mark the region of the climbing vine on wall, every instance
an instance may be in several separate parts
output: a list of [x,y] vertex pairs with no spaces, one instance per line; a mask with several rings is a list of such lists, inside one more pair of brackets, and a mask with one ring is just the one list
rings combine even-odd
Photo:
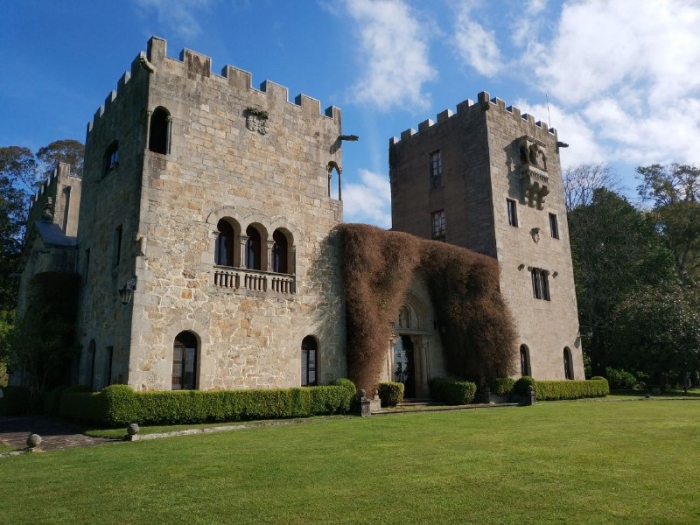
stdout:
[[366,225],[345,224],[338,227],[344,248],[344,281],[347,317],[348,374],[358,387],[373,393],[381,373],[391,333],[390,323],[395,320],[415,271],[420,270],[427,281],[444,349],[447,369],[451,376],[479,381],[489,377],[503,377],[511,374],[515,365],[516,349],[514,324],[498,288],[499,273],[497,261],[458,247],[434,241],[422,240],[405,233],[388,231]]

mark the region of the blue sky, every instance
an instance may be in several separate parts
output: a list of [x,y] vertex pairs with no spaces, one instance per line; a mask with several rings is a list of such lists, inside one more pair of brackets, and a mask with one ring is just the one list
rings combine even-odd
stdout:
[[343,132],[361,136],[358,143],[345,143],[343,165],[344,220],[390,226],[387,156],[388,140],[418,123],[485,91],[556,127],[561,140],[571,145],[560,153],[564,167],[587,162],[610,162],[626,194],[634,196],[636,166],[672,162],[700,164],[700,36],[700,3],[696,0],[574,0],[430,0],[91,0],[4,0],[0,18],[0,48],[3,60],[0,76],[0,145],[24,145],[33,150],[61,138],[85,139],[85,126],[152,34],[168,40],[168,56],[177,57],[183,46],[212,57],[214,72],[229,64],[252,72],[254,86],[268,79],[288,87],[291,101],[299,92],[321,100],[322,109],[335,104],[343,109]]

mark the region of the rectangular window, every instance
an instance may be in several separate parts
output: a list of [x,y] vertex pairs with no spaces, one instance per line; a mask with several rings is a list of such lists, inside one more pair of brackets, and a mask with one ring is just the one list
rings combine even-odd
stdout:
[[302,363],[301,386],[313,386],[317,384],[316,377],[316,349],[302,349]]
[[558,224],[557,218],[556,214],[550,213],[549,212],[549,217],[550,231],[551,237],[555,239],[559,239]]
[[516,205],[516,201],[511,199],[507,199],[507,208],[508,220],[508,224],[514,227],[518,227],[517,210]]
[[121,258],[122,233],[122,225],[120,225],[114,230],[113,249],[113,266],[115,267],[119,265]]
[[442,176],[442,166],[441,153],[439,150],[430,154],[430,184],[431,188],[437,188],[442,187],[443,183]]
[[531,271],[531,275],[533,291],[533,298],[550,301],[550,295],[548,281],[548,271],[542,269],[534,268]]
[[443,210],[432,212],[431,217],[431,239],[445,242],[446,238],[446,228],[445,211]]

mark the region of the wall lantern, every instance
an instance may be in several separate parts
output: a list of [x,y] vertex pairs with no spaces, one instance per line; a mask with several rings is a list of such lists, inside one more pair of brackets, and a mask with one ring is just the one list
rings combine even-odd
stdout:
[[127,305],[131,300],[136,287],[137,278],[134,276],[127,281],[121,289],[119,289],[119,294],[122,305]]

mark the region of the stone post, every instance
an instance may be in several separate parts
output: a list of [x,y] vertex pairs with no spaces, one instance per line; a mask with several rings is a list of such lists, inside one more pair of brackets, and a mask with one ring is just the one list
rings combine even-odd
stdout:
[[366,396],[365,390],[360,389],[358,395],[360,402],[360,417],[369,417],[371,414],[370,403],[372,402]]
[[535,405],[536,403],[536,395],[534,387],[531,384],[528,388],[528,393],[526,397],[525,405],[528,406]]

